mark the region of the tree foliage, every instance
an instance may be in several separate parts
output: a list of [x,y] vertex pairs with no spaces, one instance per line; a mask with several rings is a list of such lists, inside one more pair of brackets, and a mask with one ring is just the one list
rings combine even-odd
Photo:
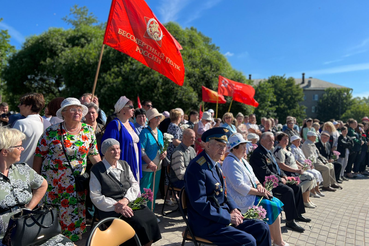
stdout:
[[[8,30],[0,30],[0,88],[1,92],[3,92],[5,84],[2,83],[2,75],[3,69],[7,66],[8,60],[10,56],[14,51],[15,53],[15,47],[10,44],[10,35],[8,34]],[[4,19],[0,18],[0,22]],[[3,93],[0,94],[3,95]]]
[[350,118],[354,118],[355,119],[359,122],[361,122],[361,119],[365,116],[369,116],[369,109],[368,98],[362,97],[364,98],[360,98],[358,97],[353,99],[350,106],[345,112],[342,116],[342,120],[346,121],[347,120]]
[[322,96],[319,100],[317,105],[318,109],[317,116],[320,120],[325,121],[332,119],[341,119],[341,117],[346,111],[350,109],[353,103],[352,91],[348,88],[327,88]]
[[255,98],[259,103],[259,107],[255,109],[255,113],[259,119],[262,116],[270,117],[274,117],[278,118],[281,123],[284,123],[287,116],[292,116],[296,117],[297,121],[301,122],[304,117],[305,117],[304,106],[300,105],[303,100],[303,89],[298,86],[292,77],[286,78],[283,76],[270,76],[267,81],[262,81],[256,88],[256,93]]
[[[185,83],[181,88],[162,75],[145,66],[132,58],[109,47],[105,47],[96,90],[100,105],[107,112],[111,111],[118,98],[123,95],[135,101],[137,94],[142,100],[150,99],[159,111],[167,110],[177,107],[182,107],[185,111],[191,108],[198,109],[201,101],[201,85],[217,91],[218,78],[219,74],[233,80],[245,83],[250,83],[241,72],[235,71],[224,56],[219,51],[219,47],[213,44],[210,39],[194,28],[182,29],[178,24],[170,22],[165,25],[168,30],[179,42],[183,46],[182,55],[186,71]],[[58,96],[71,96],[79,98],[84,92],[91,92],[104,35],[104,30],[99,26],[91,25],[97,23],[95,18],[85,7],[81,8],[75,7],[70,11],[73,19],[63,18],[75,28],[66,30],[58,28],[51,28],[42,34],[28,38],[21,49],[11,57],[4,73],[4,78],[8,86],[8,90],[18,96],[31,91],[43,93],[48,100]],[[252,108],[233,101],[232,112],[250,113]],[[229,104],[219,106],[219,117],[228,110]],[[205,108],[215,108],[215,104],[206,104]],[[14,97],[15,101],[19,97]],[[226,98],[230,102],[231,98]],[[17,102],[13,101],[13,105]]]
[[70,24],[76,28],[81,27],[79,26],[85,25],[90,26],[99,22],[97,18],[93,13],[89,13],[88,8],[84,6],[82,7],[78,7],[78,5],[74,5],[70,10],[70,13],[66,16],[61,19],[63,20],[69,24]]

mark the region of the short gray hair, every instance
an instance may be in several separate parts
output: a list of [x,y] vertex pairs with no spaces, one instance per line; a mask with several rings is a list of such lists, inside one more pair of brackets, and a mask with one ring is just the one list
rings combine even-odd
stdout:
[[267,138],[265,137],[270,136],[274,137],[274,134],[271,132],[264,132],[263,134],[262,132],[261,139]]
[[84,104],[88,109],[93,108],[96,110],[97,113],[99,109],[97,105],[96,104],[91,102],[92,103],[86,103]]
[[26,137],[26,135],[22,132],[14,128],[0,127],[0,150],[5,149],[10,149],[10,147],[14,146],[25,139]]

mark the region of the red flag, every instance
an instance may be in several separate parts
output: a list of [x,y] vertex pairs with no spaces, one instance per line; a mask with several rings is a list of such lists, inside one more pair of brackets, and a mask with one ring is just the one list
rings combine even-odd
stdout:
[[103,43],[113,48],[130,56],[156,71],[164,75],[178,85],[183,86],[185,70],[180,50],[183,48],[157,19],[144,0],[113,0],[112,3]]
[[218,95],[218,93],[203,86],[202,87],[202,101],[212,103],[217,103],[217,99],[219,104],[225,104],[226,102],[226,101],[222,95]]
[[139,96],[137,96],[137,98],[138,108],[142,108],[142,107]]
[[203,113],[202,109],[201,105],[202,106],[200,103],[199,116],[200,121],[202,118]]
[[[221,76],[219,76],[218,89],[219,94],[221,94],[225,96],[232,96],[234,101],[240,102],[251,106],[258,107],[259,103],[253,98],[255,94],[255,89],[250,85],[237,82],[230,80]],[[233,91],[233,95],[228,93]],[[227,84],[227,86],[223,85]],[[230,86],[228,85],[233,84]]]
[[228,96],[232,97],[234,92],[234,87],[232,81],[220,75],[219,74],[218,85],[218,94],[226,96]]

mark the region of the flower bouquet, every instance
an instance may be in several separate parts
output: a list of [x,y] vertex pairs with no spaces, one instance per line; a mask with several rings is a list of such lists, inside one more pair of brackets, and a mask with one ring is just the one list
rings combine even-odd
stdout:
[[300,182],[300,178],[298,177],[287,177],[287,181],[286,184],[292,184],[290,185],[296,184],[297,186]]
[[[265,189],[271,193],[271,191],[272,189],[277,187],[279,181],[277,177],[273,175],[269,175],[271,176],[267,176],[266,175],[265,180],[263,184]],[[256,205],[259,206],[264,197],[260,197],[262,198],[260,199],[258,204]]]
[[161,149],[161,154],[165,152],[168,149],[169,145],[172,141],[174,137],[174,136],[168,133],[164,133],[163,139],[164,141],[164,145]]
[[304,163],[301,165],[303,165],[302,170],[305,171],[312,169],[313,165],[312,167],[312,161],[309,159],[305,159]]
[[247,160],[250,160],[250,158],[252,154],[254,151],[258,146],[257,144],[252,144],[252,146],[249,146],[252,148],[249,148],[247,156]]
[[150,188],[146,189],[147,188],[142,188],[144,189],[144,193],[141,194],[141,197],[139,197],[135,200],[129,203],[128,206],[133,210],[137,210],[141,208],[142,206],[146,206],[147,202],[150,201],[152,202],[153,201],[153,197],[154,195]]
[[181,123],[180,128],[182,131],[182,132],[186,129],[190,127],[190,125],[186,124],[182,124]]
[[244,219],[255,219],[264,220],[266,216],[266,210],[261,206],[256,206],[254,205],[253,207],[249,208],[247,212],[243,214]]
[[332,158],[333,160],[337,160],[339,157],[341,153],[337,151],[333,151],[333,155]]

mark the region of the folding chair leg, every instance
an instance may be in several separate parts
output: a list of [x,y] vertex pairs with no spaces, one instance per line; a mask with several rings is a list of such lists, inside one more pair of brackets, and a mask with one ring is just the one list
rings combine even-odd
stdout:
[[164,214],[164,209],[166,204],[166,200],[168,195],[169,189],[169,185],[168,188],[166,192],[164,197],[164,201],[162,209],[162,212],[161,212],[164,217],[166,214],[165,212]]

